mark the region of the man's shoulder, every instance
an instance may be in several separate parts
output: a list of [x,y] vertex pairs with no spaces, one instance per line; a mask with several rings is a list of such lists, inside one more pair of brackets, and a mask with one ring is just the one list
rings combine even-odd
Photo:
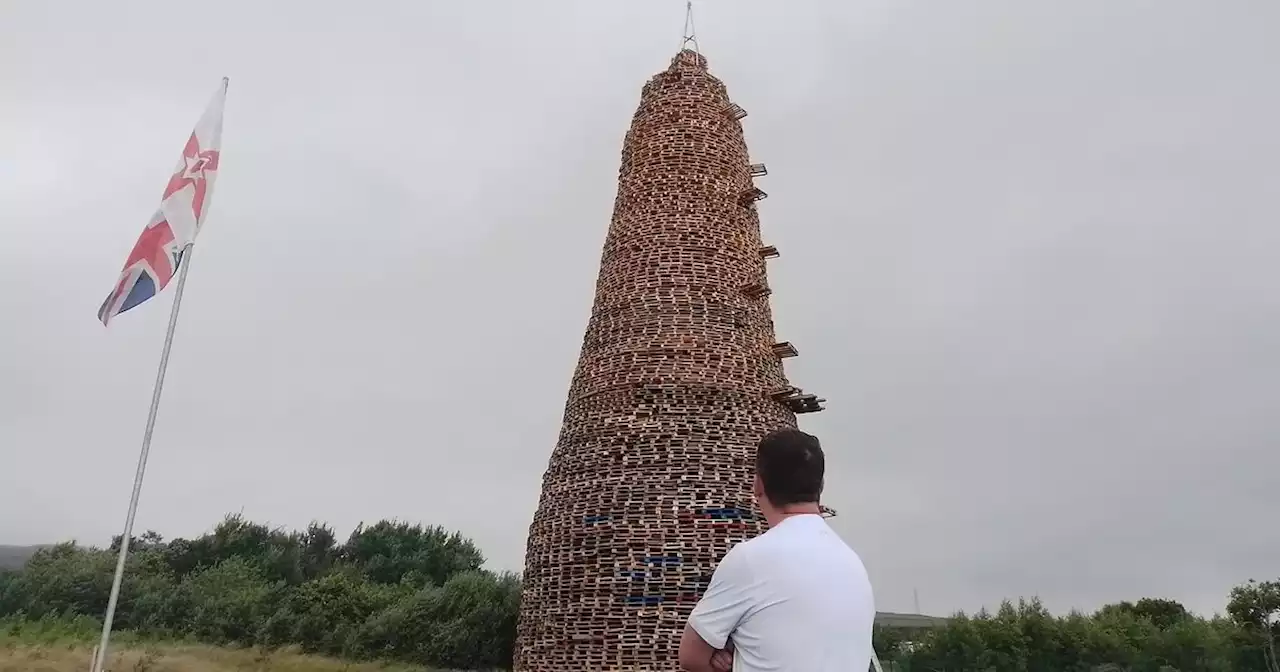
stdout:
[[766,531],[754,537],[736,544],[724,555],[725,559],[735,556],[739,558],[748,558],[763,553],[767,553],[770,547],[786,545],[784,541],[778,533],[779,529],[775,528]]
[[767,530],[765,533],[738,543],[731,547],[721,559],[717,565],[717,571],[741,575],[745,573],[752,573],[751,567],[760,563],[759,559],[772,554],[769,548],[776,545],[767,538],[769,533]]
[[744,560],[749,559],[753,562],[761,562],[772,566],[776,561],[802,559],[805,565],[818,561],[833,562],[839,564],[853,562],[861,565],[861,560],[857,553],[846,543],[823,520],[811,521],[800,521],[804,524],[774,528],[748,541],[739,544],[733,548]]
[[754,549],[758,546],[758,542],[761,537],[756,537],[740,542],[731,547],[720,560],[719,565],[732,565],[745,563],[755,552]]
[[812,520],[807,517],[784,521],[783,525],[776,526],[739,546],[751,545],[754,549],[775,548],[795,548],[797,543],[806,543],[812,541],[839,539],[825,521],[815,516]]

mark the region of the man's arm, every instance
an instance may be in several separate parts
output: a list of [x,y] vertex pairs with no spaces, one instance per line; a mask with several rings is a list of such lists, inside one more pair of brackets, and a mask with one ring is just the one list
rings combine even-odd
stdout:
[[692,612],[682,636],[679,652],[679,664],[689,672],[716,672],[717,668],[712,664],[712,656],[721,650],[731,648],[729,637],[746,615],[752,603],[753,577],[742,555],[731,550],[722,560],[714,573],[708,589]]
[[689,624],[685,626],[679,648],[679,663],[682,669],[688,672],[718,672],[712,664],[712,658],[718,651],[706,642]]

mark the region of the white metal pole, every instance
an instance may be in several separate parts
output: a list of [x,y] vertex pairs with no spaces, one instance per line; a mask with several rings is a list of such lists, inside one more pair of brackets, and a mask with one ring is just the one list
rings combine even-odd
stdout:
[[164,342],[138,461],[128,510],[106,613],[104,619],[100,642],[95,652],[91,672],[103,672],[108,653],[108,645],[124,572],[136,513],[166,372],[193,250],[193,243],[188,243],[182,252],[179,274]]

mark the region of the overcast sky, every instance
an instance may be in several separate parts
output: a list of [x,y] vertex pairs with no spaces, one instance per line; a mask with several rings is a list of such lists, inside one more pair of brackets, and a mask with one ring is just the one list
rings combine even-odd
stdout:
[[[230,511],[288,527],[328,520],[344,537],[356,523],[390,517],[441,524],[472,535],[496,569],[517,569],[589,312],[599,256],[612,209],[621,142],[643,85],[679,48],[684,4],[678,0],[126,3],[5,0],[0,13],[0,543],[108,542],[124,516],[172,291],[103,327],[94,317],[220,76],[230,76],[221,177],[193,262],[137,525],[172,537],[198,535]],[[1280,6],[1267,0],[969,0],[964,2],[701,0],[696,11],[701,49],[740,105],[753,160],[768,163],[763,235],[783,256],[769,265],[778,335],[803,353],[786,364],[792,382],[830,399],[827,412],[801,418],[828,448],[828,502],[842,514],[832,522],[868,563],[881,609],[932,613],[995,605],[1004,597],[1040,595],[1054,611],[1146,596],[1171,596],[1204,613],[1222,609],[1232,584],[1278,575],[1280,266],[1280,96],[1275,82]]]

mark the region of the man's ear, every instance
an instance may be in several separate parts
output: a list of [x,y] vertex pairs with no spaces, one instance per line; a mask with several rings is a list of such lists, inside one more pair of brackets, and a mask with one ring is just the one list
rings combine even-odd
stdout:
[[757,502],[761,502],[765,501],[763,484],[760,477],[757,473],[753,478],[753,494],[757,500]]

